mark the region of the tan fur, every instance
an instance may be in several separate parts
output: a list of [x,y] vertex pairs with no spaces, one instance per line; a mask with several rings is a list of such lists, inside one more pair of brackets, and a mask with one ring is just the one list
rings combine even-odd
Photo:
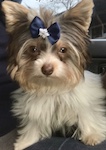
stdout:
[[[55,17],[52,17],[53,13],[50,11],[44,9],[40,9],[40,13],[38,15],[38,12],[26,9],[26,7],[24,10],[24,7],[19,5],[20,4],[5,2],[7,3],[3,3],[3,10],[5,11],[6,17],[7,26],[7,30],[11,35],[14,40],[14,42],[11,41],[10,45],[9,46],[9,64],[8,69],[11,74],[12,78],[15,78],[15,80],[19,81],[20,85],[24,87],[26,90],[26,86],[29,90],[29,86],[31,89],[31,84],[34,85],[30,82],[28,83],[29,80],[25,80],[25,77],[28,78],[28,74],[31,75],[28,73],[24,73],[22,68],[22,73],[21,70],[21,65],[26,71],[26,67],[30,69],[30,65],[34,65],[32,60],[31,64],[29,63],[30,59],[25,60],[27,59],[23,57],[18,57],[21,56],[19,50],[23,51],[24,53],[24,46],[26,50],[27,45],[30,46],[31,44],[34,45],[41,45],[41,41],[40,38],[36,40],[29,40],[31,37],[29,32],[28,27],[31,21],[28,16],[33,16],[32,19],[36,14],[41,17],[45,24],[45,27],[47,27],[55,21],[59,22],[60,23],[61,33],[61,37],[59,41],[55,44],[56,50],[54,51],[58,58],[59,56],[64,62],[67,61],[66,65],[70,64],[67,59],[70,55],[71,57],[72,62],[71,66],[73,66],[73,74],[76,74],[76,78],[74,81],[72,75],[70,76],[69,72],[65,73],[72,78],[73,82],[74,82],[73,85],[76,85],[79,81],[79,80],[83,73],[83,70],[86,66],[86,60],[88,59],[88,55],[86,50],[89,42],[88,38],[86,34],[87,31],[84,30],[83,27],[80,22],[77,22],[76,18],[70,18],[70,23],[67,19],[67,17],[70,17],[70,14],[63,14],[59,16]],[[60,53],[58,53],[59,49],[64,46],[67,47],[68,51],[66,55],[60,55]],[[47,40],[48,46],[47,52],[48,51],[49,53],[52,49],[50,45]],[[75,10],[80,8],[79,7],[83,8],[81,4],[78,4],[80,5],[76,6]],[[78,45],[79,41],[79,39],[81,43],[82,44]],[[11,20],[11,16],[13,17],[13,21]],[[14,27],[18,28],[16,29],[18,30],[14,30]],[[7,8],[7,4],[9,8],[8,9]],[[79,19],[79,16],[76,17]],[[62,44],[60,46],[59,42],[60,43]],[[14,14],[13,12],[12,10],[14,10]],[[72,9],[68,10],[71,11],[71,10]],[[81,33],[82,37],[80,35]],[[23,65],[27,64],[26,65],[26,66]],[[7,10],[8,10],[8,14],[7,11]],[[12,24],[9,23],[11,22]],[[65,32],[66,34],[63,33]]]
[[[100,76],[84,71],[88,60],[89,59],[88,48],[89,41],[88,30],[90,23],[93,6],[93,0],[82,0],[78,5],[71,9],[71,8],[65,12],[61,14],[55,16],[51,11],[44,8],[40,8],[40,11],[25,8],[19,4],[12,2],[2,2],[2,10],[4,11],[6,19],[6,25],[8,33],[12,36],[8,47],[9,59],[8,71],[13,79],[17,81],[20,85],[21,89],[14,94],[15,101],[12,110],[15,116],[17,116],[20,120],[20,126],[22,127],[18,132],[19,136],[16,141],[15,146],[15,150],[21,150],[40,140],[51,136],[54,131],[58,130],[62,130],[64,136],[68,130],[69,134],[71,130],[71,126],[75,125],[77,129],[76,130],[73,135],[82,140],[86,144],[93,145],[97,144],[101,142],[105,139],[106,133],[106,119],[104,115],[105,110],[103,106],[104,102],[103,101],[106,95],[106,91],[102,87],[102,81]],[[30,25],[35,16],[40,17],[43,21],[46,29],[53,23],[56,22],[60,25],[60,39],[53,45],[51,45],[47,37],[44,39],[40,36],[37,38],[32,38],[30,31]],[[44,70],[48,71],[51,67],[53,69],[51,74],[46,74]]]
[[75,19],[77,23],[78,23],[83,26],[86,31],[87,31],[89,27],[89,25],[91,21],[91,17],[90,17],[92,14],[92,9],[94,5],[92,0],[83,0],[79,3],[80,4],[76,6],[65,13],[64,16],[65,17],[68,19]]
[[22,17],[24,15],[22,24],[24,22],[25,16],[30,11],[21,5],[17,3],[14,3],[10,1],[4,1],[6,2],[2,3],[2,9],[5,13],[6,19],[7,25],[6,23],[7,27],[7,31],[9,32],[13,32],[11,31],[16,30],[14,28],[16,24],[16,21],[18,23],[20,19],[20,17]]

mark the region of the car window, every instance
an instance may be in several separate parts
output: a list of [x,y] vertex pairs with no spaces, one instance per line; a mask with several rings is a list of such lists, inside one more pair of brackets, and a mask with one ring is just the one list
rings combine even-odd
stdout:
[[43,6],[50,9],[54,11],[55,14],[60,13],[70,8],[70,7],[74,7],[77,3],[81,1],[82,0],[29,0],[31,1],[27,0],[22,0],[22,5],[27,6],[33,8],[40,8],[38,7]]
[[92,19],[91,25],[90,28],[90,35],[92,39],[96,39],[94,38],[99,39],[106,39],[106,0],[94,0],[95,7],[94,8]]

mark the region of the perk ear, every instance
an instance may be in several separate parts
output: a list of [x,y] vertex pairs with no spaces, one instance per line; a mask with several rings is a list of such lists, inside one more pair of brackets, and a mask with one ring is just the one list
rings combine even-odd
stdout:
[[89,25],[90,27],[91,18],[93,10],[93,5],[94,7],[93,0],[83,0],[74,7],[70,9],[64,13],[64,19],[71,19],[76,21],[82,25],[83,25],[83,26],[86,32],[87,30],[88,32]]
[[21,21],[22,25],[24,23],[28,20],[27,17],[27,15],[29,11],[30,10],[21,5],[15,2],[8,1],[4,1],[3,3],[2,1],[2,11],[4,12],[6,20],[6,27],[8,32],[10,32],[14,31],[16,25],[18,28],[18,23],[19,25]]

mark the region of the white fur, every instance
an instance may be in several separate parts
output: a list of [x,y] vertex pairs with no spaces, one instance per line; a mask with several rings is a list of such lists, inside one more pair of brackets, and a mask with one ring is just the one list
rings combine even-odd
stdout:
[[85,143],[94,145],[99,143],[105,139],[106,135],[106,120],[105,113],[106,111],[104,107],[104,100],[106,96],[106,91],[102,88],[102,84],[100,75],[96,75],[87,71],[86,70],[84,74],[85,78],[81,80],[79,84],[72,90],[72,88],[71,87],[63,90],[59,87],[58,89],[58,86],[48,90],[45,87],[42,91],[36,92],[37,91],[30,92],[26,92],[26,93],[21,89],[20,89],[14,93],[15,103],[14,101],[13,109],[14,115],[18,116],[21,120],[20,126],[23,127],[17,132],[19,133],[19,137],[16,142],[15,146],[15,150],[21,150],[27,147],[40,140],[51,136],[52,134],[52,130],[55,131],[61,128],[64,132],[65,128],[64,127],[66,124],[70,131],[70,129],[72,125],[76,124],[78,125],[78,129],[76,129],[82,133],[77,137],[80,139]]

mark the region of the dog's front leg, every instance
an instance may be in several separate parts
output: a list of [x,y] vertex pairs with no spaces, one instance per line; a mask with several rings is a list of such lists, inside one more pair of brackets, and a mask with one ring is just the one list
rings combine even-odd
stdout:
[[80,112],[79,116],[78,117],[79,119],[78,123],[78,127],[80,130],[81,131],[81,135],[80,140],[85,143],[85,144],[94,146],[95,145],[100,143],[106,139],[106,118],[104,117],[102,111],[101,113],[99,112],[100,113],[96,112],[94,112],[96,113],[92,112],[92,110],[88,111],[90,110],[87,111],[87,110],[84,112]]
[[39,141],[40,137],[40,133],[38,128],[36,126],[29,124],[22,129],[18,131],[19,135],[19,137],[17,139],[15,144],[14,145],[14,150],[22,150],[26,148]]

